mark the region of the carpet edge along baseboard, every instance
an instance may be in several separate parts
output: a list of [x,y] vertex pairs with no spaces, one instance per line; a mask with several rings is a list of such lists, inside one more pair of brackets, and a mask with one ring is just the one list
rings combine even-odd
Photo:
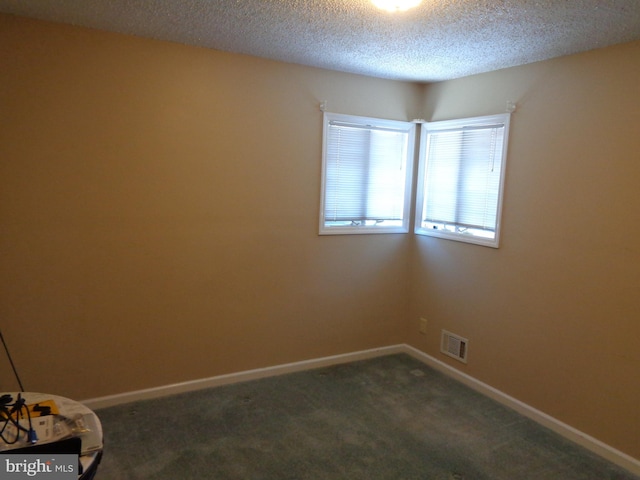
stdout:
[[407,344],[393,345],[337,355],[238,372],[200,379],[84,400],[82,403],[94,410],[123,404],[236,383],[264,378],[334,365],[401,353],[407,354],[427,365],[449,376],[482,394],[512,409],[573,442],[625,469],[636,475],[640,475],[640,460],[630,456],[599,440],[539,410],[429,355]]

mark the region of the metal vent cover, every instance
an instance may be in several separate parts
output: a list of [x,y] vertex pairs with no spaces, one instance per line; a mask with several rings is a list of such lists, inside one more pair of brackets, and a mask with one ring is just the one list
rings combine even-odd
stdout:
[[467,363],[468,344],[468,339],[452,333],[443,329],[441,339],[441,352],[446,355],[456,359],[464,363]]

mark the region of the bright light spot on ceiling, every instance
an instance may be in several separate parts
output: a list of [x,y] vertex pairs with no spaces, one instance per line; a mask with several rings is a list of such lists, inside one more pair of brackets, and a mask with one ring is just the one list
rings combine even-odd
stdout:
[[411,8],[418,6],[422,0],[372,0],[372,3],[377,7],[384,10],[391,12],[398,12],[405,11]]

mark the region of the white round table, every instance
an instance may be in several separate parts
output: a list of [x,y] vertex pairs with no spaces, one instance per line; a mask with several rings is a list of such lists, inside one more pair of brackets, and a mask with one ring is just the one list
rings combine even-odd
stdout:
[[[30,392],[21,392],[20,394],[32,411],[36,404],[39,409],[32,414],[32,422],[39,438],[35,445],[42,446],[70,437],[80,437],[81,445],[79,460],[82,470],[78,478],[82,480],[89,480],[93,478],[102,456],[103,442],[102,426],[98,417],[92,410],[80,403],[64,397],[49,394]],[[0,451],[9,452],[13,449],[31,446],[25,439],[12,445],[7,445],[0,439]],[[43,415],[40,408],[48,406],[51,408],[51,415]],[[15,402],[18,396],[18,392],[7,392],[0,395],[9,394]]]

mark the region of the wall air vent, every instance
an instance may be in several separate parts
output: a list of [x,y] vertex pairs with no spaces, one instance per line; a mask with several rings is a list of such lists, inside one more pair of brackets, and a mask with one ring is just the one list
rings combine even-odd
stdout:
[[468,341],[467,339],[454,334],[445,330],[442,330],[441,345],[441,352],[464,363],[467,363]]

